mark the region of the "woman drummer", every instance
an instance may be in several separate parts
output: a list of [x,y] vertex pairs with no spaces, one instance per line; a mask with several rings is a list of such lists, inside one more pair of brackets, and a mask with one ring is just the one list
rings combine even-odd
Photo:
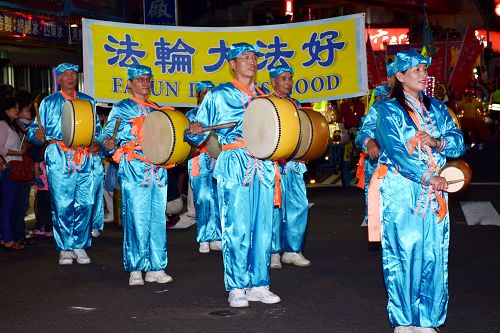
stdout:
[[434,98],[425,97],[422,93],[426,89],[427,68],[432,61],[413,50],[399,52],[395,58],[396,81],[389,100],[380,106],[377,122],[376,140],[380,145],[379,165],[375,171],[369,187],[369,238],[374,241],[381,236],[384,278],[388,295],[387,309],[390,323],[395,328],[394,332],[433,332],[445,322],[448,302],[448,273],[449,217],[447,206],[446,180],[438,175],[438,171],[446,164],[446,157],[457,158],[465,152],[462,133],[457,128],[443,103]]

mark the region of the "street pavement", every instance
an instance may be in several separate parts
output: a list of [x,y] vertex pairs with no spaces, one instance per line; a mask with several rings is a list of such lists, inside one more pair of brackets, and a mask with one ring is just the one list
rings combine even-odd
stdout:
[[[198,253],[195,238],[195,229],[168,231],[168,266],[166,271],[175,280],[168,284],[147,283],[142,287],[128,287],[128,273],[123,271],[121,227],[108,223],[101,237],[94,239],[92,248],[87,251],[93,262],[87,265],[58,266],[58,257],[51,239],[38,238],[22,252],[0,252],[0,319],[2,332],[283,332],[336,332],[340,333],[375,332],[392,332],[385,309],[387,300],[382,273],[380,252],[368,247],[366,227],[361,227],[364,205],[363,192],[353,187],[345,189],[338,186],[319,186],[307,188],[310,202],[308,233],[304,253],[313,266],[302,268],[285,265],[282,270],[271,270],[271,289],[283,299],[281,303],[270,305],[252,302],[249,309],[233,309],[229,307],[223,281],[223,266],[220,252]],[[473,168],[475,176],[473,183],[465,192],[450,195],[451,234],[449,268],[449,287],[450,297],[447,320],[440,333],[500,332],[500,226],[467,225],[460,201],[488,201],[500,213],[500,179],[495,170],[499,162],[499,150],[496,144],[486,144],[484,151],[469,150],[465,158]]]

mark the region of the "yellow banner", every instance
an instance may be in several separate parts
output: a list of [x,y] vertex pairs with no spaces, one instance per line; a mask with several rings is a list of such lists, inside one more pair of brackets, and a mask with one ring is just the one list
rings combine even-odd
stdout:
[[364,13],[335,18],[290,24],[263,26],[216,28],[156,26],[118,23],[83,19],[84,82],[85,92],[100,101],[115,102],[128,97],[126,67],[135,64],[147,65],[152,68],[154,76],[151,99],[162,105],[181,106],[196,106],[195,83],[202,80],[209,80],[217,84],[232,81],[232,74],[226,59],[226,52],[233,43],[246,42],[259,47],[258,72],[255,81],[264,88],[270,90],[268,68],[285,63],[295,68],[294,84],[292,96],[302,102],[309,102],[354,97],[368,94],[366,63]]

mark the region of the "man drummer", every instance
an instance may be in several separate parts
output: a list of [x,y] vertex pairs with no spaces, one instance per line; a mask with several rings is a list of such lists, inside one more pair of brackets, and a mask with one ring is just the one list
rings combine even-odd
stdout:
[[[134,286],[144,285],[142,271],[146,271],[145,278],[147,282],[167,283],[172,281],[171,277],[165,273],[167,262],[166,218],[165,213],[167,201],[167,170],[163,167],[152,164],[145,158],[139,144],[142,122],[148,114],[160,108],[157,104],[148,100],[151,90],[151,82],[153,75],[151,68],[143,65],[135,65],[127,68],[128,84],[132,97],[123,100],[114,105],[111,111],[102,135],[97,139],[107,152],[114,152],[113,159],[119,165],[122,199],[123,251],[125,271],[130,272],[129,285]],[[115,139],[113,133],[118,118],[120,122]]]
[[[380,152],[379,145],[375,139],[375,135],[378,110],[381,104],[388,100],[388,96],[395,81],[395,75],[394,62],[387,64],[387,76],[388,86],[378,86],[374,88],[374,96],[376,100],[374,104],[370,106],[367,114],[362,119],[360,128],[355,139],[355,143],[358,148],[362,150],[356,174],[359,180],[357,186],[365,190],[365,204],[367,208],[368,192],[368,187],[373,173],[377,165]],[[361,226],[367,226],[367,210],[365,209],[364,219]]]
[[[74,258],[80,264],[87,264],[91,262],[85,250],[91,246],[91,227],[93,220],[93,210],[96,204],[96,192],[100,186],[96,182],[96,174],[102,174],[102,167],[101,160],[98,155],[99,147],[95,141],[87,148],[77,148],[67,147],[62,140],[62,126],[61,122],[62,106],[66,101],[77,99],[91,101],[94,109],[95,103],[93,98],[76,90],[78,65],[67,63],[62,63],[56,67],[57,82],[60,86],[61,90],[44,98],[39,107],[40,124],[36,118],[34,122],[28,129],[28,140],[39,145],[46,143],[45,159],[52,212],[52,221],[56,248],[59,252],[59,265],[65,265],[72,264]],[[100,134],[102,128],[95,113],[96,135]]]
[[214,177],[217,181],[220,217],[221,221],[225,287],[229,294],[228,300],[231,307],[249,307],[249,301],[258,301],[269,304],[281,302],[280,298],[269,290],[270,280],[269,274],[273,208],[273,193],[275,170],[273,161],[259,160],[250,155],[242,138],[242,122],[244,113],[250,102],[264,93],[253,83],[257,70],[257,47],[244,43],[236,43],[231,46],[227,54],[229,65],[234,73],[234,80],[220,85],[208,92],[189,128],[191,134],[186,135],[187,139],[197,145],[205,141],[208,135],[201,127],[230,122],[238,122],[235,127],[215,130],[222,148],[214,170]]
[[[210,156],[205,143],[202,143],[198,152],[188,161],[189,183],[189,188],[192,192],[196,214],[197,238],[200,253],[208,253],[212,250],[222,250],[221,233],[221,227],[218,208],[217,189],[217,183],[213,177],[213,171],[216,160]],[[200,105],[206,95],[215,85],[210,81],[201,81],[196,83],[197,104]],[[198,106],[185,114],[191,122],[197,116]]]
[[[280,161],[280,170],[282,198],[281,207],[275,206],[274,211],[271,264],[271,268],[281,268],[281,262],[302,267],[311,265],[310,261],[304,257],[302,253],[307,225],[308,215],[308,202],[305,183],[303,176],[307,169],[304,163],[295,160],[285,161]],[[273,95],[279,98],[288,99],[298,107],[301,106],[299,102],[289,96],[293,86],[293,79],[294,69],[286,64],[269,68],[269,73],[273,90]],[[284,252],[281,258],[279,253]]]

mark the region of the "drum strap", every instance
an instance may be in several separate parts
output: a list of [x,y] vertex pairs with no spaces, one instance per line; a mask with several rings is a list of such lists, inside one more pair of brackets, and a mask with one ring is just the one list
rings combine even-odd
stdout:
[[208,150],[205,143],[203,143],[203,144],[199,146],[199,153],[192,157],[192,161],[191,176],[196,177],[200,175],[200,164],[199,158],[200,160],[200,154],[205,153],[209,154],[208,153]]
[[60,92],[65,99],[68,100],[72,100],[76,99],[76,91],[73,92],[72,96],[67,95],[63,90],[60,90]]
[[148,164],[153,165],[156,167],[161,168],[169,169],[175,166],[175,164],[165,165],[167,166],[160,165],[156,165],[150,162],[146,157],[136,153],[136,151],[141,150],[141,147],[133,140],[129,141],[131,142],[126,143],[117,149],[116,150],[112,158],[115,163],[119,163],[121,159],[124,154],[126,155],[126,161],[130,161],[134,159],[138,159]]
[[360,158],[359,159],[357,168],[356,173],[356,178],[358,178],[358,180],[357,187],[363,189],[364,189],[365,185],[365,170],[364,163],[366,156],[365,152],[363,150],[360,154]]
[[386,175],[388,171],[388,166],[385,164],[379,164],[375,170],[370,181],[368,189],[368,238],[370,242],[377,242],[381,241],[381,229],[380,206],[380,185],[381,181]]
[[68,171],[71,170],[75,171],[77,164],[78,166],[82,165],[83,161],[83,157],[89,157],[90,153],[87,148],[85,148],[77,147],[79,148],[67,147],[62,140],[54,140],[54,139],[49,142],[49,144],[52,144],[57,143],[62,151],[67,152],[73,151],[72,165],[69,159],[68,162]]

